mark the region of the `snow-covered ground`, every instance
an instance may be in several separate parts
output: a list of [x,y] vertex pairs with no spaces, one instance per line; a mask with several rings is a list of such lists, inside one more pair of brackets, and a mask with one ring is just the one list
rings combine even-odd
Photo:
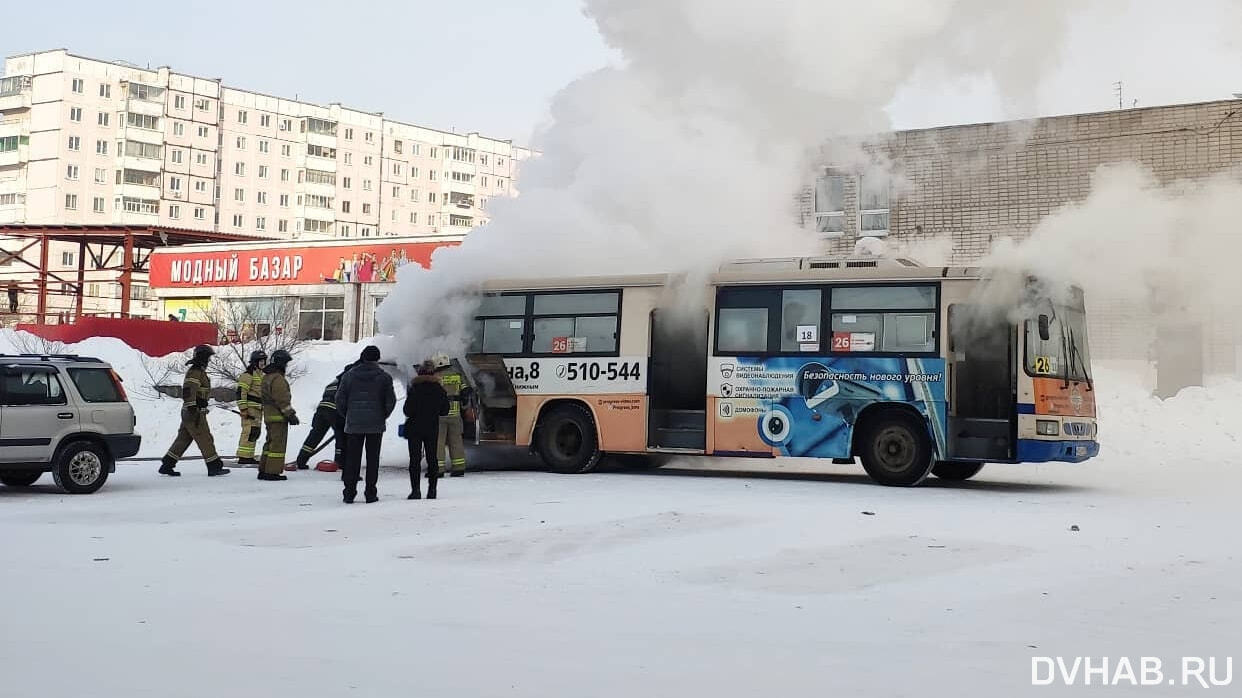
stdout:
[[[443,483],[440,501],[406,502],[407,477],[397,466],[385,469],[377,505],[342,505],[335,475],[295,472],[287,483],[258,483],[251,472],[214,480],[187,462],[182,479],[158,479],[151,464],[124,464],[102,492],[88,497],[62,496],[46,484],[27,493],[0,488],[0,583],[8,600],[0,622],[0,696],[478,696],[1061,695],[1063,690],[1030,687],[1031,656],[1163,656],[1170,665],[1183,656],[1238,656],[1242,609],[1236,593],[1242,562],[1232,537],[1240,528],[1242,385],[1229,381],[1160,403],[1125,373],[1098,370],[1104,455],[1083,465],[991,466],[970,483],[891,489],[871,485],[857,469],[811,462],[687,461],[646,473],[613,470],[579,477],[496,469]],[[310,412],[318,375],[294,385],[300,407]],[[1179,695],[1190,692],[1165,686],[1133,690],[1136,695]],[[494,466],[522,465],[502,456]],[[140,407],[140,421],[159,410]]]

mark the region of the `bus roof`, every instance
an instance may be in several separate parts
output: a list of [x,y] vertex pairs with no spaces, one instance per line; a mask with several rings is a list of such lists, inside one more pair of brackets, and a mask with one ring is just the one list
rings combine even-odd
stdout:
[[[782,258],[737,260],[723,265],[709,278],[712,284],[777,283],[781,282],[850,280],[855,281],[896,281],[941,279],[981,279],[985,270],[979,267],[927,267],[909,259],[881,259],[829,258]],[[659,274],[586,276],[567,276],[551,278],[519,278],[491,280],[483,285],[483,291],[536,290],[572,288],[599,288],[663,286],[682,275],[663,273]]]

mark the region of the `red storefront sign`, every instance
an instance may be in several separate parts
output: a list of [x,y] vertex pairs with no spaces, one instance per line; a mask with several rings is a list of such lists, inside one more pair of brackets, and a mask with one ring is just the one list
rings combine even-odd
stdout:
[[149,285],[154,288],[189,288],[201,286],[255,286],[336,283],[395,282],[397,269],[411,262],[429,268],[432,252],[441,247],[457,245],[457,242],[430,241],[417,243],[401,242],[349,245],[289,246],[231,250],[191,250],[153,253],[150,258]]

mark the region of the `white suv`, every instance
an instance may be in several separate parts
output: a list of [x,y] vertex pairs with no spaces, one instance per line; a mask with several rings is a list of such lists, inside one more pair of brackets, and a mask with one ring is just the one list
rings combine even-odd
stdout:
[[97,491],[115,469],[116,460],[136,455],[141,437],[134,433],[135,417],[119,377],[109,365],[97,359],[72,355],[0,355],[0,483],[14,488],[33,485],[46,472],[51,471],[57,485],[70,494],[88,494]]

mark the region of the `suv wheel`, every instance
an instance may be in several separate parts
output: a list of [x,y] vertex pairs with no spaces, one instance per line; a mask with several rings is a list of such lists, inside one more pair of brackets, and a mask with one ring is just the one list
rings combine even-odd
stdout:
[[38,470],[22,470],[20,471],[14,471],[0,472],[0,482],[7,486],[14,487],[28,487],[32,485],[42,476],[43,472]]
[[109,456],[101,446],[87,441],[76,441],[63,446],[59,451],[53,464],[53,475],[57,486],[71,494],[90,494],[101,488],[107,480],[111,464]]

